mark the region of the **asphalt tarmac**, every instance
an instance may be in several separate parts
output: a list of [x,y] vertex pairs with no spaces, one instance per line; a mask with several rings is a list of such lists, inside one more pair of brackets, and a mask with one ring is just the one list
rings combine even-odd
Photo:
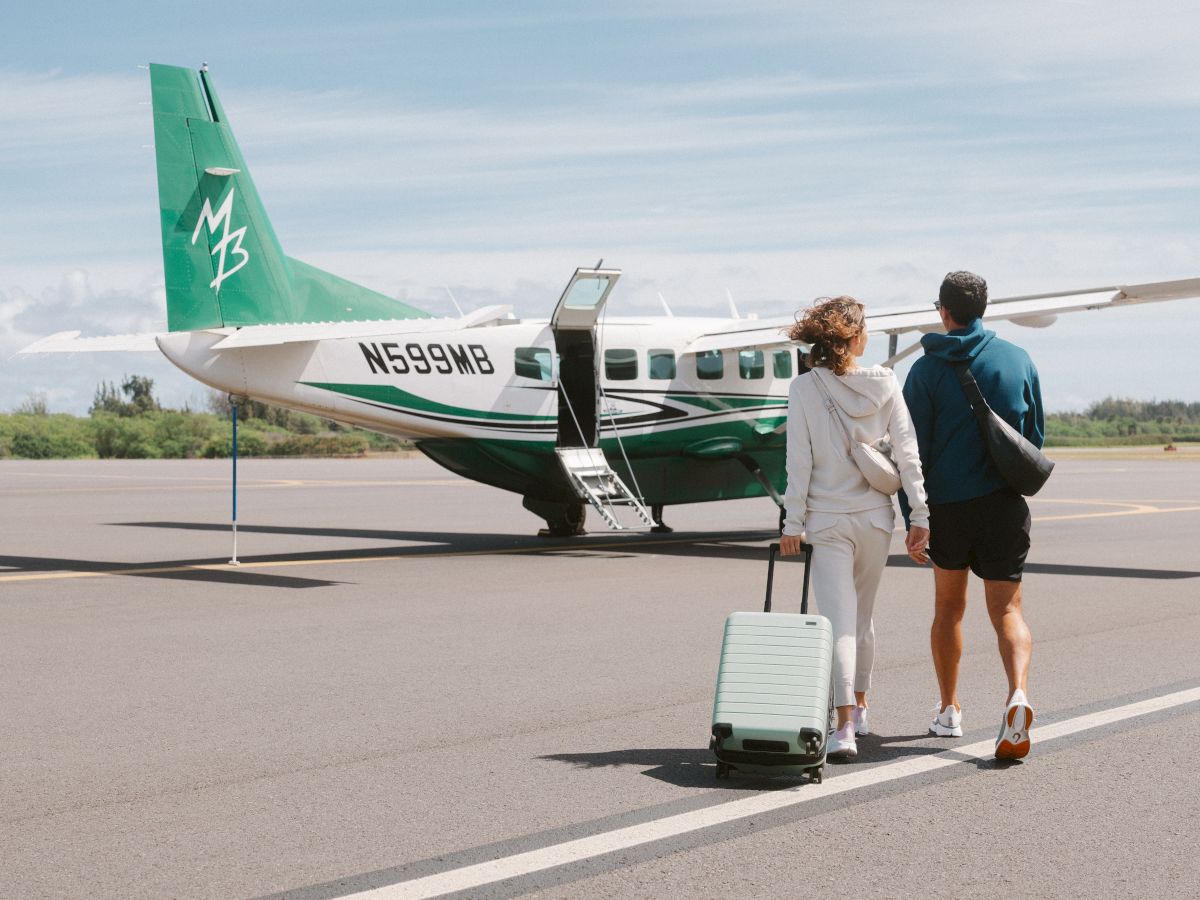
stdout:
[[[239,567],[231,566],[229,462],[0,462],[0,897],[400,897],[458,891],[464,896],[619,897],[1200,896],[1195,822],[1200,818],[1200,549],[1200,461],[1195,454],[1063,457],[1034,509],[1034,545],[1023,590],[1035,644],[1030,698],[1037,711],[1032,754],[1020,764],[998,765],[989,754],[1006,690],[979,584],[972,585],[961,686],[966,735],[954,741],[925,733],[937,690],[927,652],[933,576],[907,562],[898,532],[876,610],[877,652],[871,725],[856,761],[828,768],[824,784],[740,776],[717,783],[707,740],[724,615],[760,605],[775,510],[763,500],[667,508],[670,536],[600,531],[572,541],[542,540],[518,497],[459,479],[420,458],[343,461],[242,460],[239,475]],[[797,601],[798,564],[777,571],[777,609]]]

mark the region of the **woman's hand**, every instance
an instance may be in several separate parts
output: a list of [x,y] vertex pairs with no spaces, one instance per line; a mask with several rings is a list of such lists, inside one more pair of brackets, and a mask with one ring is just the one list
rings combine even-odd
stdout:
[[801,554],[806,535],[803,532],[799,535],[783,535],[780,539],[780,553],[784,556],[791,556]]
[[921,565],[925,565],[929,559],[927,550],[930,534],[929,529],[919,526],[911,526],[906,537],[906,548],[911,559]]

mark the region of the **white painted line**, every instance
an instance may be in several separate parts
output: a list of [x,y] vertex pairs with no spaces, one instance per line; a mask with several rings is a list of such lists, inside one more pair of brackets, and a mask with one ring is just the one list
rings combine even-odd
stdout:
[[[832,778],[818,785],[804,784],[782,791],[767,793],[555,845],[345,896],[373,900],[416,900],[479,887],[746,818],[917,775],[979,759],[991,759],[995,740],[988,739],[931,756],[912,758]],[[1033,732],[1036,744],[1200,700],[1200,688],[1194,688],[1036,728]]]

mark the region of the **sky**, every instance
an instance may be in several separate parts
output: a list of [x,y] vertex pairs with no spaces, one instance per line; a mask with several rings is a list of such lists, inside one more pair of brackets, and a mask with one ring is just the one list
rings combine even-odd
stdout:
[[[164,404],[204,408],[208,391],[155,354],[78,354],[12,358],[18,348],[68,328],[92,335],[166,330],[147,62],[210,68],[214,84],[286,253],[439,315],[454,314],[447,288],[465,309],[507,302],[523,317],[547,317],[574,268],[604,262],[625,272],[609,303],[610,315],[661,313],[660,292],[677,315],[725,315],[731,295],[742,314],[786,315],[827,295],[851,293],[873,309],[931,301],[945,272],[968,268],[986,277],[993,297],[1200,276],[1200,8],[1176,2],[1008,2],[825,4],[789,2],[448,2],[60,3],[51,1],[9,10],[0,45],[0,412],[42,395],[53,412],[85,413],[99,382],[137,373],[152,377]],[[1200,401],[1200,299],[1065,316],[1049,330],[996,324],[997,333],[1028,348],[1039,368],[1048,411],[1080,410],[1106,396]],[[878,337],[867,361],[882,360],[885,340]]]

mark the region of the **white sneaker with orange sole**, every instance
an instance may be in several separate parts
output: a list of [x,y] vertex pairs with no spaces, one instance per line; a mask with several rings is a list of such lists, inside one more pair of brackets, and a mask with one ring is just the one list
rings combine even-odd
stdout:
[[996,759],[1020,759],[1027,755],[1031,747],[1030,730],[1034,717],[1034,713],[1023,691],[1018,689],[1013,694],[1004,713],[1000,730],[996,740],[995,755]]

